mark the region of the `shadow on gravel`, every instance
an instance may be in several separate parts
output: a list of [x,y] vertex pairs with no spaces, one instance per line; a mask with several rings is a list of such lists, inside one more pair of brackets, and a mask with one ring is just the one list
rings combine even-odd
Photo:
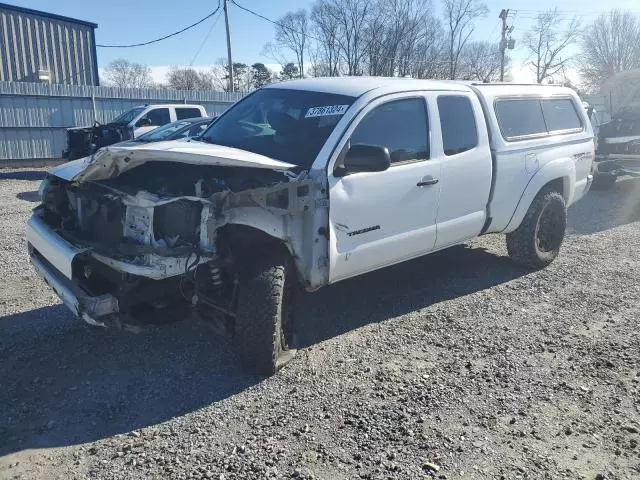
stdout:
[[38,190],[34,191],[19,192],[16,196],[18,199],[26,201],[35,203],[39,203],[40,201],[40,196]]
[[[0,318],[0,447],[0,456],[30,448],[58,447],[94,441],[159,423],[212,404],[242,391],[259,382],[261,378],[244,375],[237,366],[228,341],[219,337],[212,337],[187,321],[137,334],[89,328],[75,318],[60,304]],[[509,260],[478,248],[460,246],[328,287],[314,294],[303,295],[300,302],[300,329],[302,346],[307,346],[371,323],[378,322],[440,302],[494,286],[526,274]]]
[[465,246],[454,247],[421,258],[338,283],[322,289],[316,293],[303,295],[299,302],[298,329],[301,346],[306,347],[369,324],[375,323],[399,316],[448,300],[486,289],[526,275],[528,271],[518,267],[509,259],[489,252],[482,248]]
[[0,318],[0,435],[0,456],[27,449],[65,446],[88,442],[160,423],[227,398],[257,383],[261,379],[243,374],[236,366],[227,341],[221,338],[211,338],[206,332],[184,323],[145,332],[138,335],[90,328],[71,316],[63,306],[58,305]]
[[3,172],[0,169],[0,180],[28,180],[32,181],[44,179],[48,172],[38,170],[34,171],[26,170],[19,171]]
[[587,235],[603,231],[640,220],[640,179],[625,179],[619,181],[609,190],[592,190],[582,199],[569,208],[567,229],[570,234]]

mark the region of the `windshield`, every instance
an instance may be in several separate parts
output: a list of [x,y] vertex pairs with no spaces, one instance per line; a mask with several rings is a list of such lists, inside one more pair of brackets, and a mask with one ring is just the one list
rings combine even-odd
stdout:
[[349,96],[316,92],[275,88],[267,88],[258,91],[242,100],[214,122],[202,136],[203,141],[241,149],[307,168],[311,165],[335,126],[356,98]]
[[191,125],[190,122],[181,121],[177,121],[157,128],[139,137],[138,140],[143,141],[159,141],[167,139],[173,134]]
[[120,124],[124,125],[128,124],[133,120],[141,113],[144,111],[145,107],[137,107],[123,113],[110,122],[111,123]]

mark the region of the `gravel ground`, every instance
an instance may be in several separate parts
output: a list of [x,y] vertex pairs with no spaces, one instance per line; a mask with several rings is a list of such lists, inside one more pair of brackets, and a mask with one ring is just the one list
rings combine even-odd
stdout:
[[266,380],[246,375],[236,367],[229,343],[185,322],[136,335],[90,329],[72,317],[28,265],[23,231],[43,170],[1,170],[0,181],[0,478],[93,479],[189,478],[218,479],[308,478],[323,479],[499,479],[640,479],[640,336],[638,327],[640,290],[640,181],[620,181],[611,192],[592,192],[569,211],[569,231],[561,256],[547,269],[533,273],[514,267],[506,257],[503,237],[487,236],[466,245],[332,286],[302,298],[299,307],[303,348],[297,358],[279,374]]

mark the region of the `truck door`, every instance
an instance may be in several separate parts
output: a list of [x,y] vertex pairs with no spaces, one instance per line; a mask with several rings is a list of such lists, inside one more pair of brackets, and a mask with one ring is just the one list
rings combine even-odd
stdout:
[[434,145],[433,156],[442,160],[442,182],[440,204],[438,215],[438,235],[436,247],[440,248],[465,241],[478,235],[484,226],[492,178],[492,160],[486,124],[479,101],[473,93],[457,92],[434,93],[442,139],[442,144]]
[[[407,93],[382,97],[367,105],[347,130],[338,147],[340,153],[335,161],[329,164],[330,229],[329,260],[331,282],[343,279],[427,253],[434,247],[436,236],[436,221],[439,193],[440,159],[433,159],[430,152],[429,112],[425,96],[421,93]],[[335,168],[351,145],[372,145],[386,147],[390,153],[391,165],[386,171],[356,173],[340,176]]]
[[153,108],[149,110],[135,122],[134,129],[134,136],[135,138],[156,128],[171,122],[171,116],[169,108],[165,107]]

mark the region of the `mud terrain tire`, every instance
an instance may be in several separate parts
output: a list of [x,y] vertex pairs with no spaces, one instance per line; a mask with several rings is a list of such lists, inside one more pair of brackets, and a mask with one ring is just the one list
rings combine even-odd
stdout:
[[296,350],[291,347],[293,335],[293,313],[292,309],[294,285],[293,271],[288,253],[280,250],[271,250],[254,255],[242,276],[240,284],[234,336],[239,359],[244,369],[251,373],[270,376],[274,374],[295,356]]
[[542,268],[550,264],[558,255],[564,237],[566,226],[566,204],[561,194],[555,191],[543,190],[535,197],[519,227],[514,231],[506,235],[506,243],[509,256],[518,264],[525,267],[535,269]]

